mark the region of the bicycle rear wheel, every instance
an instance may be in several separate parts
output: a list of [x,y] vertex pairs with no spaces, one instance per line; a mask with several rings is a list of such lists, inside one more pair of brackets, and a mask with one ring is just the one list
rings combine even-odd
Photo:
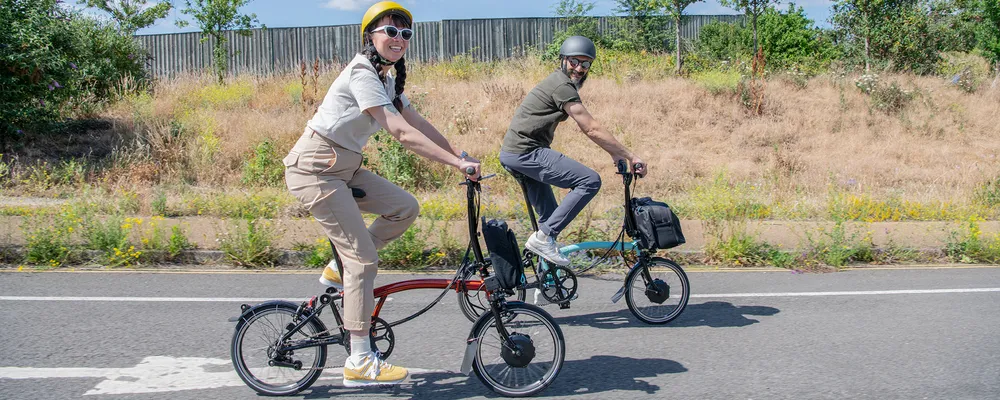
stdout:
[[289,324],[296,323],[296,306],[288,302],[271,302],[259,305],[244,315],[238,323],[232,340],[231,357],[237,373],[248,386],[261,394],[273,396],[281,396],[295,394],[307,388],[317,380],[326,361],[327,347],[323,345],[279,353],[278,348],[292,342],[309,338],[327,330],[317,319],[310,321],[283,343],[279,343],[281,336],[287,332]]
[[664,324],[674,319],[682,313],[688,302],[690,294],[688,278],[682,268],[672,261],[661,258],[653,258],[648,264],[640,265],[632,269],[626,277],[625,297],[629,310],[641,321],[651,324]]
[[497,331],[497,319],[491,314],[483,316],[473,328],[470,338],[478,343],[477,353],[472,366],[478,378],[490,389],[505,396],[516,397],[530,396],[543,390],[553,382],[561,370],[565,355],[565,342],[561,330],[549,314],[537,306],[521,303],[506,303],[501,319],[504,328],[515,348],[510,347]]

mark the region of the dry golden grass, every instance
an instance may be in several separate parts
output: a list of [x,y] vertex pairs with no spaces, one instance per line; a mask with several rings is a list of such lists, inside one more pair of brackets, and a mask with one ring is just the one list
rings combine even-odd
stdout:
[[[985,86],[972,95],[947,84],[943,78],[898,75],[881,77],[916,94],[903,113],[889,115],[873,108],[871,98],[854,87],[853,78],[814,77],[803,90],[786,79],[774,78],[767,82],[763,117],[750,116],[736,94],[712,94],[692,80],[680,78],[641,80],[591,76],[581,93],[587,107],[604,127],[648,162],[652,174],[640,182],[639,193],[682,204],[697,204],[692,192],[711,183],[722,172],[730,182],[751,186],[754,200],[775,209],[774,218],[822,217],[832,190],[879,199],[894,199],[920,203],[941,202],[965,206],[979,186],[1000,176],[998,128],[1000,120],[1000,88]],[[138,136],[137,144],[117,150],[121,155],[146,147],[142,156],[122,157],[108,181],[130,186],[140,183],[172,184],[182,182],[238,191],[242,165],[257,144],[269,139],[282,155],[293,145],[339,71],[335,68],[319,73],[316,86],[308,75],[303,90],[299,73],[268,78],[240,77],[218,87],[211,76],[188,76],[158,82],[152,96],[132,96],[105,112],[120,134]],[[537,82],[554,69],[530,57],[491,65],[466,62],[411,66],[406,92],[423,114],[457,146],[484,160],[486,172],[502,172],[495,156],[514,109]],[[609,156],[582,135],[572,120],[559,126],[554,148],[600,172],[606,183],[594,206],[598,213],[620,204],[621,187]],[[492,182],[491,201],[517,208],[521,199],[512,180],[505,178]],[[441,190],[420,194],[423,199],[450,197],[458,204],[465,200],[447,183]],[[447,169],[427,165],[440,173]]]

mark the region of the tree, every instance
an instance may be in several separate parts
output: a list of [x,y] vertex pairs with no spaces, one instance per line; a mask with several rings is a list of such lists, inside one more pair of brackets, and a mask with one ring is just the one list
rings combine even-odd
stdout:
[[831,18],[834,25],[849,35],[860,39],[864,45],[863,55],[866,73],[870,71],[872,58],[872,43],[881,25],[886,23],[892,18],[893,14],[901,11],[905,5],[913,4],[915,0],[838,0],[833,6],[833,14]]
[[545,59],[553,59],[558,58],[559,50],[563,41],[570,36],[584,36],[589,38],[597,44],[604,45],[603,39],[598,30],[597,20],[587,15],[595,6],[594,2],[583,0],[560,0],[553,8],[555,15],[563,19],[567,22],[567,29],[556,33],[552,43],[550,43],[544,55]]
[[681,45],[681,38],[680,29],[682,21],[684,15],[683,11],[690,5],[704,0],[656,0],[663,9],[665,14],[672,18],[674,22],[675,31],[676,73],[680,73],[682,68]]
[[[239,8],[247,4],[252,0],[186,0],[186,8],[180,12],[191,16],[202,31],[202,43],[214,39],[213,46],[213,64],[219,83],[223,83],[224,77],[228,67],[229,54],[227,44],[226,31],[235,30],[237,34],[248,36],[252,35],[251,29],[259,22],[254,14],[245,15],[239,13]],[[177,21],[179,27],[188,26],[188,21]],[[261,28],[267,28],[261,24]]]
[[144,71],[146,53],[131,36],[125,35],[109,23],[97,20],[87,15],[60,5],[58,0],[1,0],[0,6],[0,45],[0,152],[17,147],[29,132],[49,132],[54,125],[93,109],[110,100],[124,88],[118,84],[126,76],[143,86],[148,81]]
[[618,28],[618,36],[625,40],[624,46],[620,45],[615,47],[625,47],[629,50],[661,51],[667,49],[666,42],[670,39],[669,34],[664,28],[668,22],[668,18],[663,14],[663,10],[656,1],[648,0],[616,0],[617,5],[614,11],[619,14],[624,14],[626,18]]
[[109,13],[117,24],[122,32],[131,36],[140,29],[145,28],[154,24],[156,20],[166,17],[173,6],[169,1],[163,1],[151,6],[147,6],[147,0],[79,0],[77,4],[84,4],[89,7],[96,8]]
[[777,0],[719,0],[723,6],[729,7],[742,12],[747,16],[751,16],[751,23],[753,34],[753,54],[756,54],[759,46],[758,33],[758,19],[771,4],[779,2]]
[[980,0],[980,9],[983,17],[978,36],[978,46],[983,49],[992,62],[1000,69],[1000,2],[993,0]]

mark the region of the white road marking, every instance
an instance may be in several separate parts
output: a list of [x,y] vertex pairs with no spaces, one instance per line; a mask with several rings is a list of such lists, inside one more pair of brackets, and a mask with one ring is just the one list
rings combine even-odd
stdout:
[[[187,357],[152,356],[144,358],[136,367],[124,368],[46,368],[0,367],[0,379],[90,378],[106,378],[84,394],[86,395],[130,394],[163,392],[245,386],[235,372],[230,359],[222,359]],[[343,368],[330,368],[323,371],[322,380],[337,380],[342,379]],[[414,368],[409,368],[410,374],[440,373],[449,371]]]
[[[826,296],[857,296],[882,295],[934,294],[1000,292],[1000,288],[958,288],[956,289],[931,289],[856,291],[844,291],[812,292],[740,293],[692,294],[690,298],[722,298],[745,297],[803,297]],[[275,299],[255,298],[211,298],[189,297],[63,297],[41,296],[0,296],[0,301],[76,301],[107,302],[225,302],[254,304]],[[391,297],[386,301],[392,301]]]
[[697,294],[692,294],[690,298],[721,298],[744,297],[800,297],[823,296],[856,296],[879,295],[929,294],[968,293],[1000,292],[1000,288],[967,288],[965,289],[930,289],[908,290],[889,290],[867,291],[840,291],[818,292],[749,293]]

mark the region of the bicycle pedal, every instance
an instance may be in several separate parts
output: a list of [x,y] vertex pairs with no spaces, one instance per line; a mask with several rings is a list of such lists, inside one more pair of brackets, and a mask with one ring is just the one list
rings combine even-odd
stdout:
[[559,304],[559,308],[562,309],[570,309],[570,302],[566,301],[568,302],[561,303]]

